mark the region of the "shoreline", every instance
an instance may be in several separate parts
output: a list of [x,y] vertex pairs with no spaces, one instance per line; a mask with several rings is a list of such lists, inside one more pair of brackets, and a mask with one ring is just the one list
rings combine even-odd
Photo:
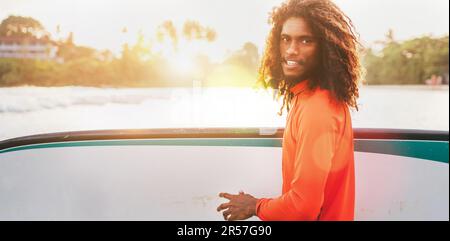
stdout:
[[[125,86],[88,86],[78,85],[56,86],[46,86],[24,85],[18,86],[0,86],[0,89],[28,88],[82,88],[105,89],[171,89],[202,88],[207,88],[240,89],[254,89],[255,87],[249,86],[205,86],[199,87],[195,86],[156,86],[152,87],[152,86],[145,87]],[[400,89],[423,90],[449,90],[449,85],[434,85],[436,86],[430,85],[370,85],[364,84],[366,85],[360,85],[361,89],[367,88],[376,89],[388,89],[386,88],[395,89]],[[257,89],[265,89],[260,87],[256,87]]]

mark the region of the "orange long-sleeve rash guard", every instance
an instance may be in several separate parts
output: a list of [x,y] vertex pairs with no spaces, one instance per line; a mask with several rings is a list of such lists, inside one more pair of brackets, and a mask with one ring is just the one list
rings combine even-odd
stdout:
[[318,88],[310,91],[307,86],[307,81],[303,81],[291,88],[291,91],[296,96],[291,100],[292,108],[288,115],[282,143],[282,173],[283,179],[282,196],[273,199],[263,198],[258,200],[256,208],[257,216],[262,220],[354,220],[354,158],[353,133],[348,105],[336,101],[329,91]]

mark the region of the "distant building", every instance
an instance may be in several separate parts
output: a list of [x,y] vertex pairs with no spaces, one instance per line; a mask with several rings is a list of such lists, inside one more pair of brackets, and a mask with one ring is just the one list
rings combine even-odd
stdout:
[[48,39],[25,38],[13,37],[0,37],[0,58],[18,58],[25,59],[23,58],[31,59],[48,60],[52,60],[56,59],[56,55],[58,48],[56,44],[52,41]]

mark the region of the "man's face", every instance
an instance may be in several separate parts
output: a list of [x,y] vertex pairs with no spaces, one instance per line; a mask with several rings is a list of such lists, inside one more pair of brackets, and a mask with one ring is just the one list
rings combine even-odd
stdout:
[[317,40],[313,33],[313,32],[309,25],[303,18],[297,17],[291,17],[285,21],[282,27],[280,42],[280,50],[283,72],[287,81],[301,81],[309,77],[318,64],[319,49],[319,45]]

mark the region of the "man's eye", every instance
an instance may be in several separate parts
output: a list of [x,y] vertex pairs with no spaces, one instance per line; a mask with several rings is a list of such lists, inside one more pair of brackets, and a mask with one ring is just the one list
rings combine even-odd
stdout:
[[312,42],[312,41],[308,39],[304,39],[300,42],[304,44],[308,44]]
[[304,39],[300,42],[303,44],[310,44],[314,42],[312,39]]

